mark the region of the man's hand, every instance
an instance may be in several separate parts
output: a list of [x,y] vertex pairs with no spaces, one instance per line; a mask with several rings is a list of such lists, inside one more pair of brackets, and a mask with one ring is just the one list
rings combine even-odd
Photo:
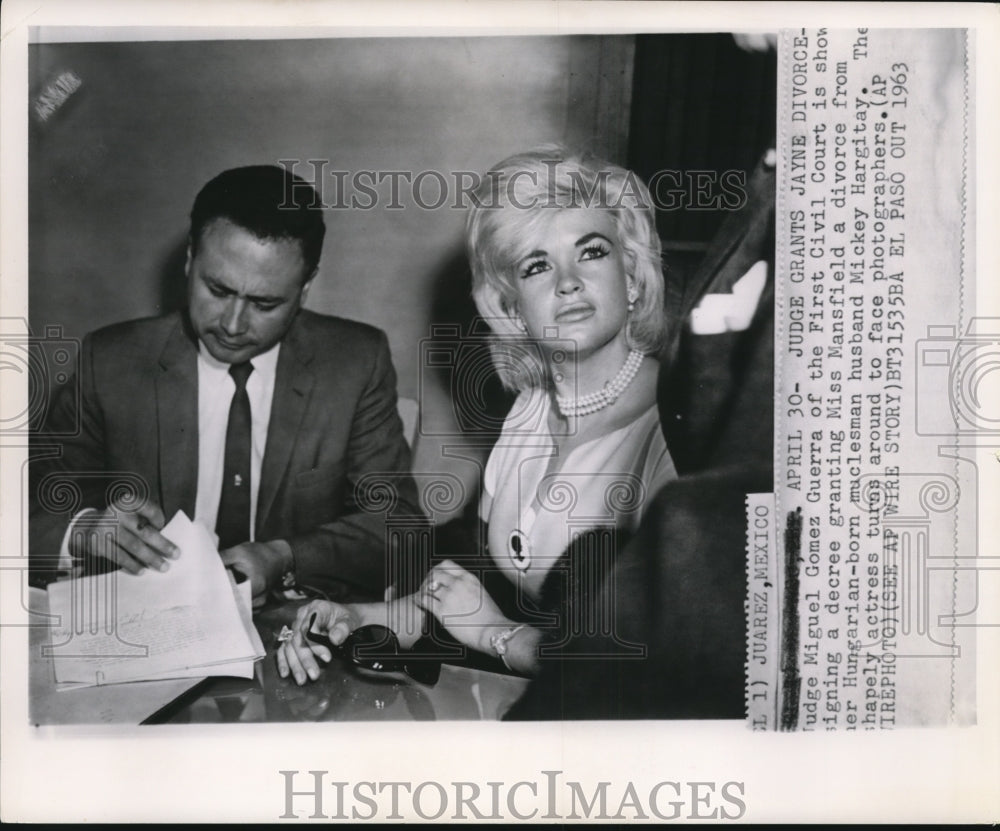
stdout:
[[279,585],[286,570],[290,568],[293,561],[291,549],[287,542],[279,540],[268,542],[247,542],[222,551],[220,555],[225,566],[241,573],[250,580],[254,609],[260,608],[266,601],[268,592]]
[[109,543],[105,534],[70,534],[70,554],[76,557],[102,557],[110,560],[132,574],[140,574],[146,567],[165,572],[169,567],[169,561],[179,556],[179,549],[159,533],[165,523],[162,509],[154,502],[147,502],[134,511],[128,510],[114,504],[102,511],[98,511],[96,519],[88,517],[88,525],[95,521],[99,527],[116,527],[113,541]]

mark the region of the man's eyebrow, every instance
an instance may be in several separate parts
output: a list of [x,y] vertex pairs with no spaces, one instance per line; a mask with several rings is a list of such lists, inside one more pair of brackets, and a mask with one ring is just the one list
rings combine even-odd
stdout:
[[218,281],[218,280],[211,275],[204,272],[200,275],[203,282],[213,288],[226,292],[233,293],[231,289]]
[[605,240],[610,246],[611,240],[601,233],[595,231],[586,234],[577,240],[574,245],[577,247],[584,245],[594,239],[599,238]]
[[277,304],[283,302],[286,298],[282,296],[274,296],[246,295],[246,298],[252,302],[265,304],[272,303]]
[[262,304],[279,304],[285,301],[285,296],[257,295],[241,295],[229,287],[221,283],[209,274],[202,274],[202,280],[212,288],[219,290],[231,295],[241,296],[252,302]]

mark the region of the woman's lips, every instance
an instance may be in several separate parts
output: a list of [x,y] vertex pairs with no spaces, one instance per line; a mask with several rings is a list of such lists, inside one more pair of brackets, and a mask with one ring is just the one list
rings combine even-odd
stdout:
[[594,313],[594,307],[587,305],[576,305],[562,310],[556,314],[555,319],[560,322],[576,322],[590,318]]

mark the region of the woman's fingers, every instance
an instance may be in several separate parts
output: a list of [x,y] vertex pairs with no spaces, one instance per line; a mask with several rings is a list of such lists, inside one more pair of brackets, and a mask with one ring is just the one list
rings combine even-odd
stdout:
[[[327,601],[317,600],[309,603],[299,609],[296,615],[294,630],[304,636],[309,631],[326,636],[335,645],[342,643],[347,637],[352,629],[352,617],[349,609],[341,605]],[[329,661],[329,652],[324,647],[323,652],[328,656],[323,659]]]
[[305,645],[311,654],[325,663],[329,663],[332,659],[332,653],[329,648],[322,644],[314,643],[310,642]]
[[329,612],[328,607],[335,605],[327,601],[313,600],[301,607],[297,610],[293,628],[297,631],[306,631],[312,623],[314,631],[322,631]]
[[286,655],[288,660],[289,670],[297,684],[301,685],[305,683],[307,675],[300,660],[298,651],[290,643],[286,647],[287,650]]
[[319,677],[320,670],[316,662],[311,649],[301,641],[296,644],[296,637],[287,642],[283,646],[287,660],[288,669],[298,684],[304,684],[307,678],[314,681]]
[[434,590],[433,592],[428,585],[426,585],[421,587],[417,595],[417,604],[428,611],[433,611],[433,606],[438,600]]
[[290,639],[281,644],[275,656],[280,676],[285,678],[291,675],[299,685],[304,684],[307,679],[316,680],[319,676],[321,669],[316,659],[328,664],[333,658],[333,653],[325,644],[309,641],[306,634],[311,631],[325,636],[334,644],[342,643],[351,632],[351,613],[347,608],[328,601],[315,600],[297,609]]
[[449,576],[453,578],[469,573],[465,569],[451,560],[445,560],[433,567],[432,572],[436,572],[440,576]]
[[418,593],[418,605],[440,618],[440,612],[444,601],[455,582],[455,575],[443,568],[441,564],[433,568],[426,577]]
[[307,676],[307,672],[303,667],[298,651],[294,646],[290,640],[281,645],[277,653],[277,661],[279,674],[282,678],[286,678],[291,674],[299,685],[303,684]]
[[281,646],[276,654],[276,661],[280,678],[286,678],[291,674],[298,684],[304,684],[307,678],[315,680],[319,677],[320,668],[316,662],[316,657],[328,664],[332,659],[332,653],[324,645],[301,643],[297,644],[292,641],[288,641]]
[[[338,645],[342,644],[346,639],[352,630],[352,623],[349,614],[345,612],[328,630],[327,636],[331,643]],[[321,647],[328,657],[323,659],[328,662],[332,656],[325,647]]]
[[276,653],[276,661],[280,678],[286,678],[290,671],[287,659],[285,655],[286,644],[282,644],[278,649]]
[[446,560],[431,568],[422,584],[422,588],[426,588],[433,592],[443,588],[447,589],[469,576],[467,571],[450,560]]

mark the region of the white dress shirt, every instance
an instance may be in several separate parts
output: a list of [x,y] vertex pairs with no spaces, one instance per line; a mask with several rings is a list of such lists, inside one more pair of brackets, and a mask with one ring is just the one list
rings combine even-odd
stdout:
[[[194,521],[199,521],[214,534],[220,500],[224,468],[225,444],[230,405],[236,388],[235,382],[229,374],[229,364],[216,361],[200,342],[197,362],[198,382],[198,471]],[[246,387],[251,409],[251,513],[247,539],[254,542],[258,492],[271,412],[280,342],[269,350],[251,359],[253,371],[249,376]],[[73,566],[68,546],[73,527],[79,518],[95,509],[89,508],[77,513],[69,523],[61,544],[59,568],[67,570]]]

